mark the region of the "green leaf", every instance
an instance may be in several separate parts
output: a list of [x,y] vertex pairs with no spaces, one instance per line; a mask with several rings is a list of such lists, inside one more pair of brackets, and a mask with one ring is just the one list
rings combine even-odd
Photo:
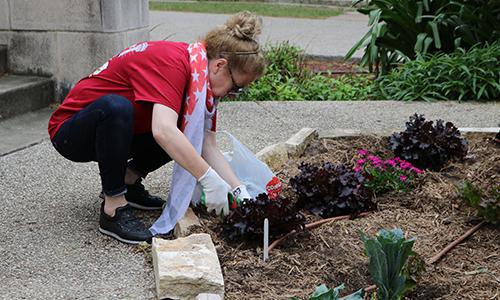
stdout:
[[409,256],[414,255],[412,249],[415,239],[405,240],[403,232],[399,229],[387,230],[381,229],[375,239],[370,239],[364,234],[360,234],[365,246],[365,250],[369,258],[369,270],[373,280],[376,284],[378,289],[378,294],[380,299],[399,299],[412,287],[411,282],[405,277],[405,267]]
[[424,41],[424,48],[422,53],[425,54],[428,52],[428,49],[431,44],[432,44],[433,40],[431,37],[427,36]]
[[[364,292],[363,288],[354,293],[342,298],[339,298],[340,291],[344,288],[344,283],[334,288],[330,289],[324,284],[320,284],[322,285],[316,287],[314,293],[310,296],[309,300],[363,300]],[[291,297],[290,300],[301,300],[295,297]]]
[[328,288],[325,284],[321,284],[321,285],[317,287],[312,295],[313,298],[310,299],[312,300],[314,297],[318,297],[328,293],[331,291],[333,292],[333,290]]
[[438,30],[437,23],[433,21],[431,22],[429,22],[429,26],[431,27],[435,44],[435,46],[437,49],[441,49],[441,40],[439,36],[439,32]]
[[416,43],[415,44],[414,50],[417,54],[421,54],[423,49],[423,43],[428,34],[424,33],[421,33],[419,34],[418,34]]
[[423,3],[426,11],[427,11],[431,10],[429,9],[429,5],[428,0],[423,0]]
[[356,292],[347,296],[340,298],[342,300],[363,300],[364,298],[364,291],[365,290],[361,289]]
[[422,14],[423,6],[422,2],[417,2],[417,6],[418,8],[415,19],[415,23],[421,23],[422,19]]

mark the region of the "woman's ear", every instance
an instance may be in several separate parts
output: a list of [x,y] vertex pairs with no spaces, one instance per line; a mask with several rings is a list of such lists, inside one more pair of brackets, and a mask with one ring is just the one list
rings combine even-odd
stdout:
[[214,64],[216,68],[215,73],[219,72],[217,71],[223,68],[228,64],[227,59],[223,58],[219,58],[214,61]]

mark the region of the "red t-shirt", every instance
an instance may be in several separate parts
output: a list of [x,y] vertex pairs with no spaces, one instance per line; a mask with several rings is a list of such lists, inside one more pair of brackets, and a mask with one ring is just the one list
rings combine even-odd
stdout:
[[[152,108],[154,103],[160,103],[174,110],[180,115],[184,96],[190,77],[190,71],[189,54],[187,50],[188,44],[164,41],[150,41],[139,43],[127,48],[112,58],[90,75],[80,80],[67,96],[63,102],[53,114],[50,119],[48,129],[51,140],[62,124],[68,119],[94,101],[107,94],[119,94],[132,102],[134,110],[134,133],[144,133],[151,132]],[[213,122],[215,126],[215,115]]]

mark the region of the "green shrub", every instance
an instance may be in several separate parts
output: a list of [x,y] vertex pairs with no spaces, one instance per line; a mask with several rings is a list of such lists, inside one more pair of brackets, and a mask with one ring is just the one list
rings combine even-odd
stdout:
[[236,98],[236,100],[247,101],[276,100],[365,100],[370,98],[373,92],[373,82],[367,76],[345,75],[335,79],[328,74],[324,75],[316,74],[303,66],[304,52],[299,48],[292,45],[286,42],[273,46],[266,46],[265,53],[268,64],[266,68],[265,75],[250,85],[246,91]]
[[361,62],[361,66],[369,66],[370,70],[376,68],[377,73],[387,74],[395,64],[403,61],[412,60],[421,55],[428,53],[450,53],[460,48],[468,49],[477,44],[492,43],[500,38],[499,22],[500,8],[500,1],[496,0],[391,0],[354,0],[353,3],[365,2],[367,4],[357,11],[369,16],[369,31],[352,48],[346,55],[347,58],[351,57],[357,49],[366,48]]
[[409,61],[391,73],[382,77],[377,80],[375,94],[377,98],[409,101],[410,100],[423,100],[427,101],[438,100],[498,100],[500,96],[500,41],[489,46],[483,47],[473,47],[468,51],[460,50],[451,54],[442,54],[426,55],[413,61]]

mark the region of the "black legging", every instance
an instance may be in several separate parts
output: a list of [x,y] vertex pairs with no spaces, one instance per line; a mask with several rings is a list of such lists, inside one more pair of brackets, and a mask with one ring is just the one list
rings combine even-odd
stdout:
[[133,105],[129,100],[121,96],[111,94],[99,98],[64,122],[55,135],[52,142],[56,150],[67,159],[77,162],[97,161],[99,167],[103,193],[108,196],[117,196],[125,193],[126,189],[124,181],[125,171],[127,166],[142,177],[172,160],[167,154],[156,142],[151,133],[133,135]]

